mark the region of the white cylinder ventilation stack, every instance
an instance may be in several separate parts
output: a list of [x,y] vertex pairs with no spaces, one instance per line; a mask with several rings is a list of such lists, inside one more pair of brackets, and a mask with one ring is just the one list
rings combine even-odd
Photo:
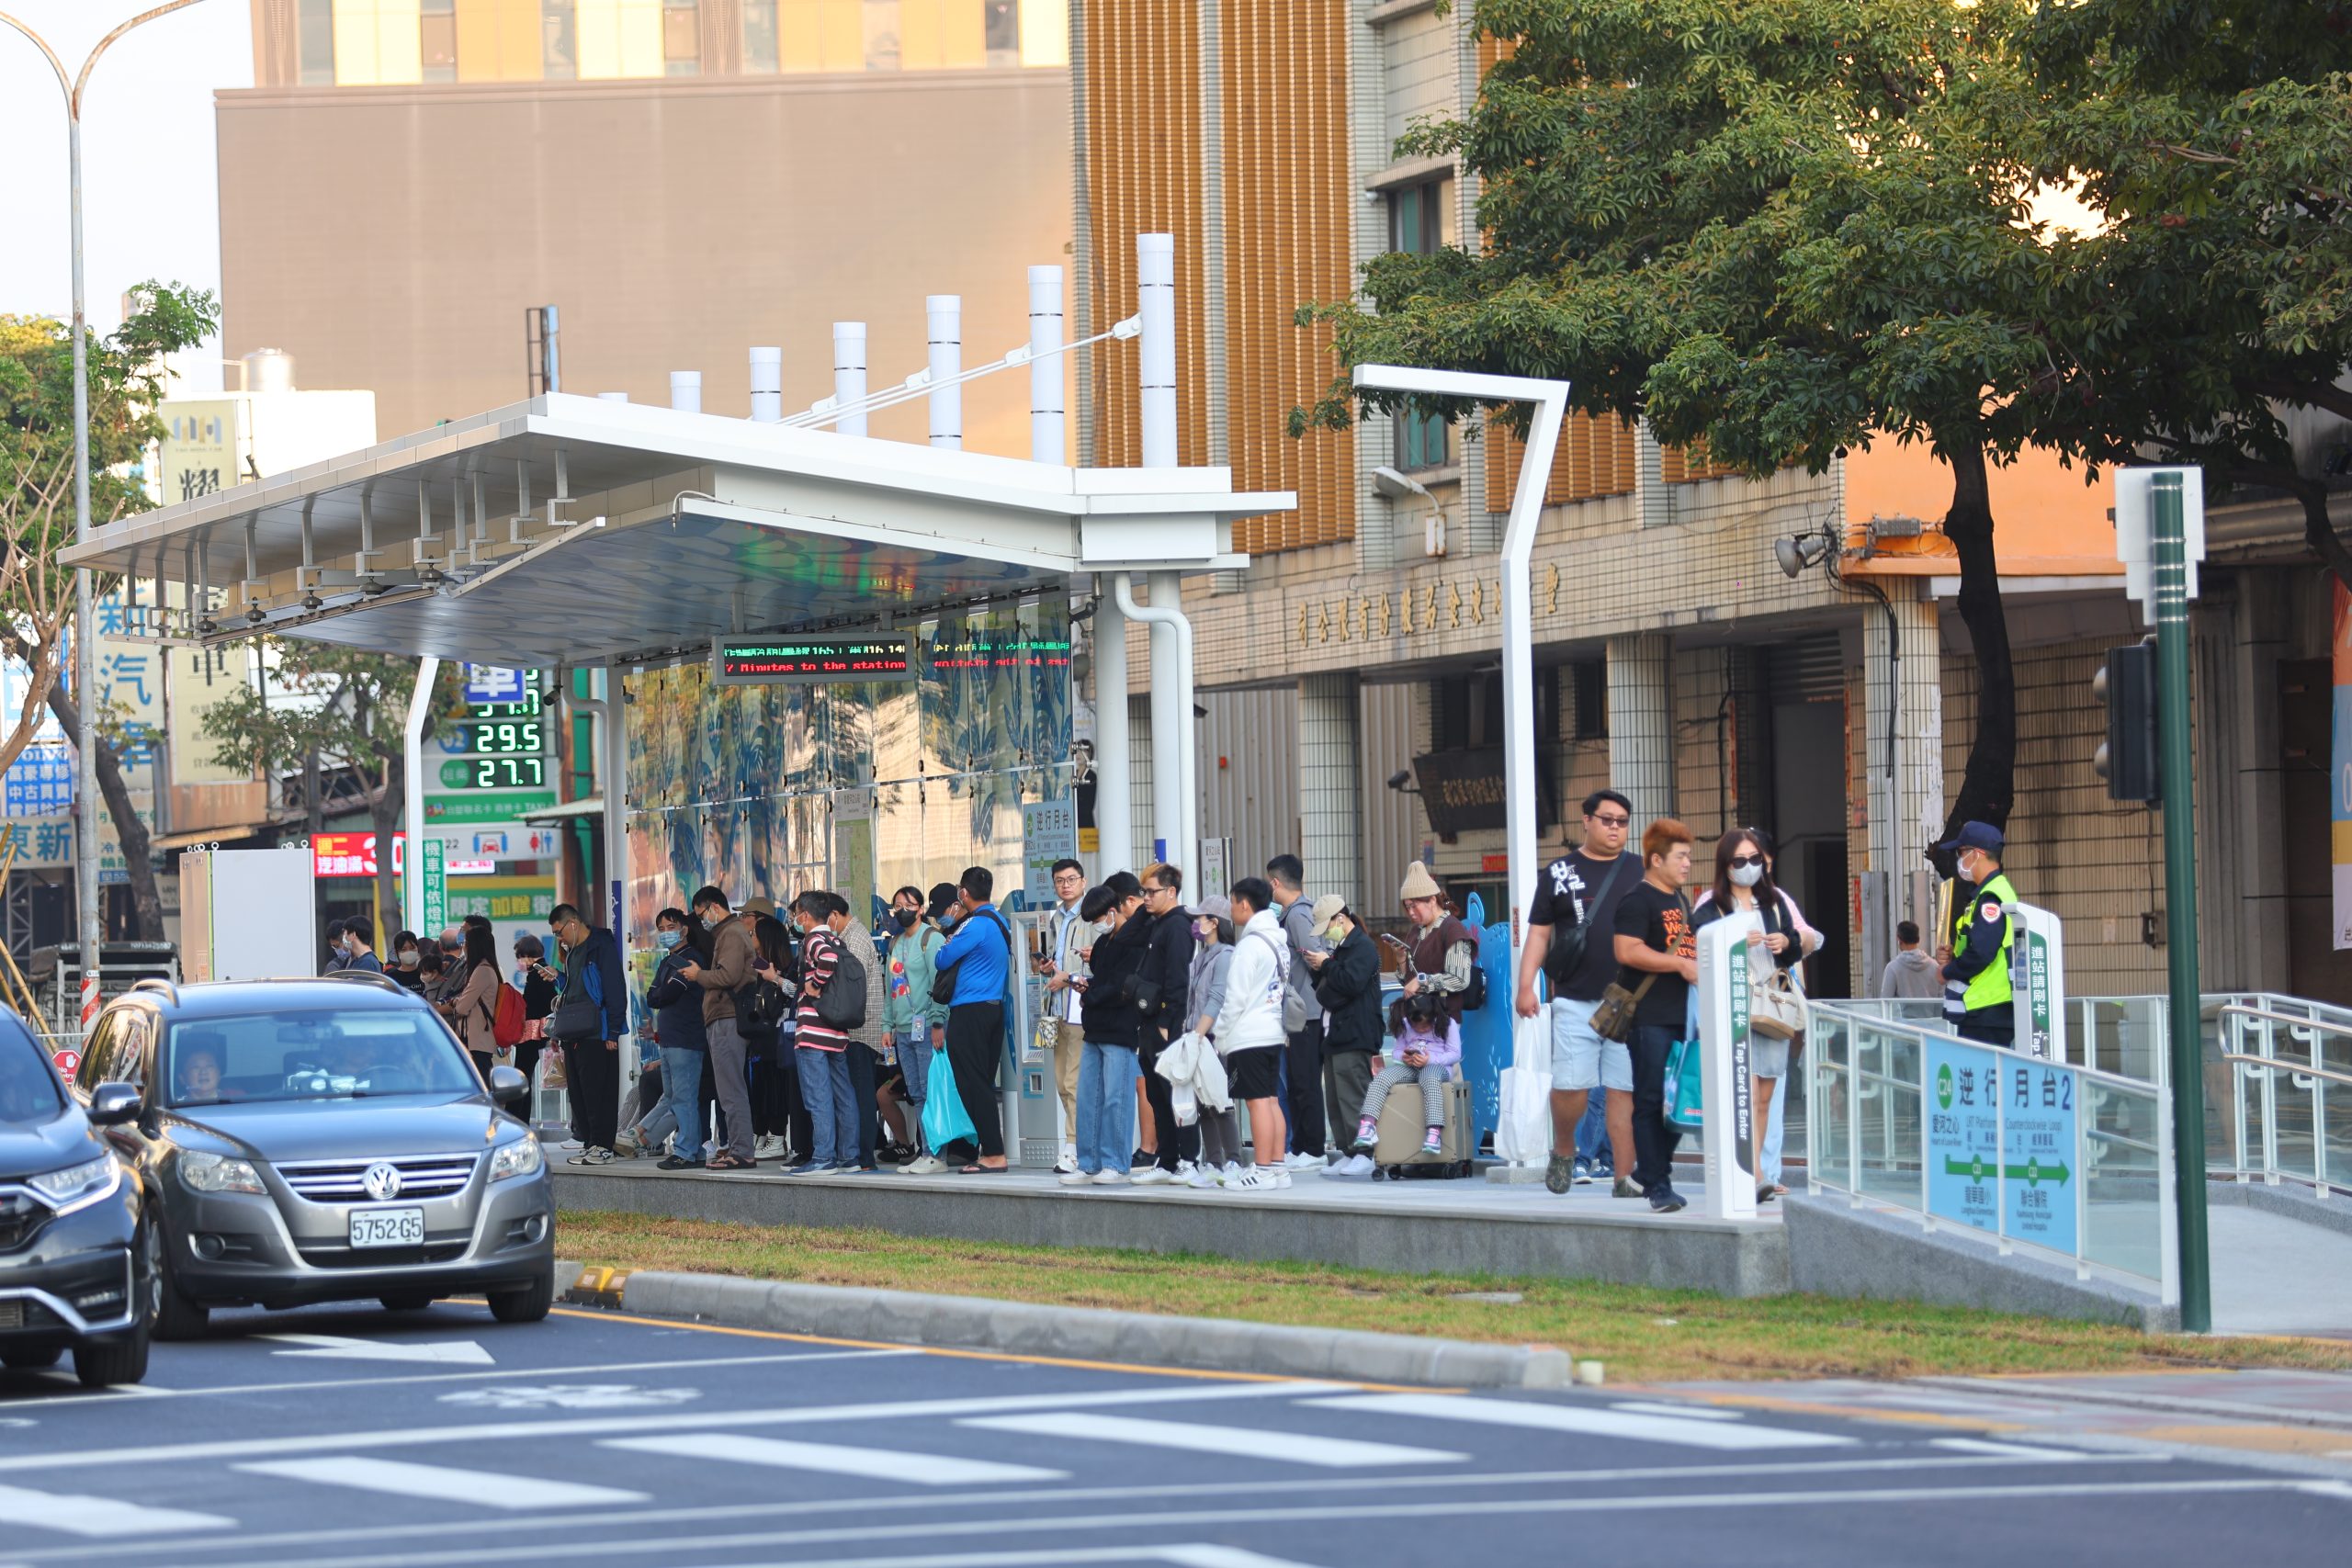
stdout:
[[279,349],[264,347],[248,352],[242,358],[243,389],[249,392],[288,392],[294,389],[294,359],[290,354]]
[[936,295],[926,299],[928,349],[930,445],[935,448],[956,449],[962,447],[961,386],[946,385],[961,373],[961,298],[956,295]]
[[1058,466],[1066,462],[1065,381],[1063,297],[1064,270],[1057,265],[1029,267],[1032,428],[1033,461]]
[[1137,235],[1138,301],[1142,324],[1139,347],[1140,404],[1143,467],[1177,467],[1179,460],[1174,294],[1175,274],[1172,234],[1148,233]]
[[751,420],[757,423],[778,423],[782,418],[782,351],[780,346],[756,346],[750,349]]
[[832,426],[839,434],[864,437],[868,434],[866,413],[855,406],[867,397],[867,327],[864,321],[835,321],[832,326],[833,344],[834,402],[837,408],[854,410],[842,415]]
[[697,371],[671,371],[670,376],[670,406],[673,411],[701,412],[701,374]]

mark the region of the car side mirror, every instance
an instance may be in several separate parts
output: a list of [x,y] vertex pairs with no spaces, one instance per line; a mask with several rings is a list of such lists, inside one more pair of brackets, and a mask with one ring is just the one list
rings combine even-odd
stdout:
[[487,1087],[493,1101],[502,1106],[514,1106],[526,1100],[529,1093],[529,1082],[519,1070],[510,1066],[501,1066],[492,1067]]
[[85,1115],[91,1123],[102,1126],[121,1125],[136,1120],[142,1109],[142,1095],[137,1086],[120,1081],[98,1085],[93,1093]]

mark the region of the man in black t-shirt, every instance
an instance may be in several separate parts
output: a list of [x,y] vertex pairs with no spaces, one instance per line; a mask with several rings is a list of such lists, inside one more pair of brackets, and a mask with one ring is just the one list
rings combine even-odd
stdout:
[[1690,990],[1696,979],[1695,932],[1683,890],[1690,878],[1692,832],[1678,819],[1662,818],[1650,824],[1642,837],[1645,878],[1620,901],[1614,916],[1614,950],[1622,968],[1616,982],[1630,990],[1647,985],[1635,1006],[1632,1039],[1634,1140],[1638,1159],[1633,1175],[1657,1212],[1672,1213],[1687,1205],[1671,1186],[1673,1156],[1680,1135],[1663,1112],[1666,1064],[1674,1044],[1684,1036]]
[[[1590,1029],[1590,1017],[1618,969],[1613,941],[1615,910],[1644,875],[1641,861],[1624,850],[1632,818],[1631,802],[1611,788],[1595,792],[1583,802],[1583,842],[1544,867],[1528,913],[1528,933],[1517,976],[1517,1011],[1532,1019],[1544,1008],[1537,998],[1536,977],[1542,972],[1550,981],[1554,1139],[1544,1183],[1555,1194],[1565,1193],[1573,1181],[1592,1179],[1579,1156],[1577,1134],[1592,1089],[1602,1089],[1615,1171],[1629,1172],[1634,1163],[1631,1055],[1623,1043],[1603,1040]],[[1629,1179],[1618,1177],[1615,1196],[1639,1196]]]

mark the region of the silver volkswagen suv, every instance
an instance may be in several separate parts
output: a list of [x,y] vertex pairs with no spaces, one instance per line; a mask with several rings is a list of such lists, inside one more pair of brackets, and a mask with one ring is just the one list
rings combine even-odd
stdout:
[[209,1308],[240,1303],[277,1307],[373,1297],[391,1310],[414,1310],[447,1295],[482,1293],[501,1322],[538,1321],[549,1312],[553,1292],[554,1210],[544,1158],[534,1132],[507,1111],[528,1089],[513,1067],[495,1067],[487,1085],[447,1026],[420,998],[379,976],[329,978],[175,986],[152,979],[107,1006],[95,1023],[74,1089],[85,1105],[104,1084],[130,1084],[141,1090],[139,1114],[103,1132],[137,1179],[155,1222],[157,1337],[184,1338],[202,1330]]

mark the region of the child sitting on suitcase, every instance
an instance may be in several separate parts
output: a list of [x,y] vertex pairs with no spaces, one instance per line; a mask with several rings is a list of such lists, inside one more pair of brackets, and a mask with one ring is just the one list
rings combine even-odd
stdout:
[[1448,1069],[1461,1059],[1459,1026],[1449,1017],[1439,994],[1421,991],[1404,1000],[1402,1030],[1385,1053],[1385,1065],[1369,1085],[1353,1148],[1354,1152],[1370,1154],[1377,1144],[1377,1123],[1392,1089],[1418,1079],[1424,1100],[1426,1137],[1420,1153],[1432,1158],[1442,1156]]

